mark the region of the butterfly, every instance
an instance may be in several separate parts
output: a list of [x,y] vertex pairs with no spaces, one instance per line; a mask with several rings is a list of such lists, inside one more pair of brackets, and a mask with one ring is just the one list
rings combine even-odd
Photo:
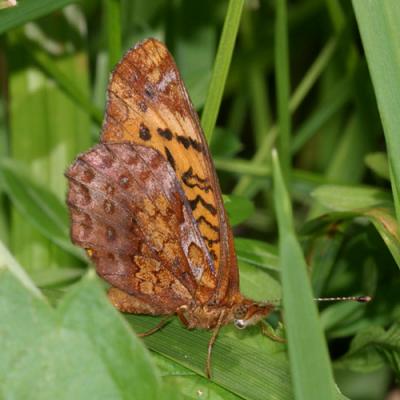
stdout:
[[78,156],[66,173],[69,183],[67,201],[71,218],[71,239],[75,244],[84,248],[96,267],[97,273],[111,285],[108,294],[111,303],[119,310],[127,313],[166,316],[177,315],[185,327],[214,330],[208,346],[206,374],[211,377],[211,352],[220,327],[233,322],[237,328],[242,329],[261,320],[272,311],[274,305],[245,298],[239,291],[239,275],[232,232],[223,203],[217,176],[200,123],[174,61],[164,44],[154,39],[147,39],[128,51],[113,71],[108,88],[108,97],[100,144]]

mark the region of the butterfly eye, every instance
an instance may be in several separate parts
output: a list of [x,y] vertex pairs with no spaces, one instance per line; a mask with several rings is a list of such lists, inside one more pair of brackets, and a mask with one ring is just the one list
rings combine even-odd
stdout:
[[237,307],[234,312],[234,316],[235,320],[241,320],[246,316],[247,312],[247,307],[243,305],[241,305]]

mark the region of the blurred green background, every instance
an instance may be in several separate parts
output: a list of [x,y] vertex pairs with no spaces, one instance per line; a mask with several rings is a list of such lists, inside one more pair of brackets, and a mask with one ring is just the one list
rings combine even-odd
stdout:
[[[187,330],[176,321],[141,342],[133,333],[155,326],[157,318],[119,315],[107,302],[102,283],[97,280],[83,253],[69,242],[69,217],[65,204],[66,180],[63,174],[76,155],[98,142],[104,111],[109,73],[125,51],[144,38],[155,37],[166,43],[179,68],[208,138],[234,232],[243,294],[261,300],[296,297],[280,279],[284,229],[279,221],[280,241],[272,185],[287,185],[293,209],[293,220],[306,262],[314,297],[369,294],[374,300],[368,304],[348,303],[320,304],[320,323],[327,339],[336,387],[333,397],[313,397],[368,400],[400,398],[397,380],[400,375],[399,215],[400,143],[400,3],[396,0],[369,1],[357,0],[214,0],[85,0],[20,0],[16,8],[1,0],[0,5],[0,285],[0,397],[6,399],[135,399],[152,398],[181,399],[302,399],[299,384],[312,390],[322,365],[313,365],[304,378],[293,363],[297,348],[278,343],[262,335],[258,326],[240,332],[231,327],[223,328],[213,354],[213,383],[203,377],[209,332]],[[281,184],[272,178],[271,150],[277,147],[283,176]],[[307,307],[298,306],[296,328],[306,331]],[[310,339],[303,350],[312,362],[322,349]],[[278,312],[268,320],[278,335],[286,335]]]

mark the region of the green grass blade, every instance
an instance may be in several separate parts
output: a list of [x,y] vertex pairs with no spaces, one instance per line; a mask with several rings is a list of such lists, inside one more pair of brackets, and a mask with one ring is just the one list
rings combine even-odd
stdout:
[[48,14],[69,4],[77,1],[75,0],[27,0],[23,1],[18,1],[18,6],[2,10],[0,13],[0,34],[1,34],[11,29],[19,26],[25,23]]
[[289,55],[288,42],[288,34],[287,5],[286,0],[277,0],[275,4],[276,8],[275,48],[275,68],[277,99],[277,107],[279,130],[279,139],[278,143],[281,160],[282,171],[285,182],[289,181],[291,165],[291,152],[290,148],[291,142],[291,119],[289,107],[290,89]]
[[398,111],[400,107],[400,50],[398,45],[400,34],[400,3],[396,0],[375,1],[353,0],[353,4],[373,83],[386,139],[391,176],[391,185],[394,196],[397,219],[400,222],[400,160],[398,156],[400,152],[400,137],[398,130],[400,123],[400,116]]
[[302,102],[324,70],[328,64],[336,50],[338,41],[338,38],[334,37],[329,40],[325,45],[303,78],[290,99],[289,107],[291,111],[296,110]]
[[[0,176],[0,239],[6,244],[8,244],[9,228],[9,218],[7,204],[7,200],[2,190],[3,183]],[[9,151],[8,146],[6,114],[6,108],[4,100],[0,95],[0,159],[7,156]]]
[[4,244],[0,240],[0,273],[4,269],[8,269],[20,282],[23,286],[29,290],[35,297],[44,299],[44,297],[38,288],[34,284],[29,276],[16,260],[11,254]]
[[372,207],[392,207],[392,203],[390,194],[378,188],[365,186],[335,185],[321,185],[310,194],[313,197],[325,207],[335,211],[351,211],[364,209]]
[[287,334],[291,374],[296,399],[308,400],[335,399],[335,393],[331,367],[327,347],[323,335],[312,293],[306,265],[300,245],[295,235],[289,198],[285,187],[276,152],[273,153],[274,199],[278,222],[280,242],[279,248],[283,294],[283,304],[285,312],[285,323]]
[[380,235],[391,253],[398,267],[400,268],[400,234],[397,221],[391,214],[388,210],[377,208],[366,211],[363,215],[369,218],[369,219],[374,225]]
[[217,158],[213,161],[217,169],[234,173],[247,175],[259,177],[266,177],[271,175],[271,170],[269,166],[265,165],[257,165],[248,160],[235,158],[233,159]]
[[226,80],[228,73],[234,47],[239,26],[244,0],[230,0],[219,45],[216,57],[212,76],[201,120],[202,125],[206,139],[210,143],[215,126],[222,98]]
[[107,42],[109,61],[109,70],[111,71],[119,60],[121,58],[122,52],[121,39],[122,41],[121,32],[121,0],[104,0],[105,4],[106,30],[107,38]]

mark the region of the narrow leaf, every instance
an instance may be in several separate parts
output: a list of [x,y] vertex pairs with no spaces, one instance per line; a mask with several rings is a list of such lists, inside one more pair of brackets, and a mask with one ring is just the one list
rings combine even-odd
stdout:
[[282,170],[285,182],[289,183],[289,179],[291,164],[291,151],[290,147],[291,139],[291,119],[289,105],[290,89],[289,57],[287,7],[287,0],[278,0],[275,2],[276,8],[275,46],[275,68],[277,99],[277,105],[279,128],[279,147],[282,163]]
[[390,207],[392,204],[391,195],[378,188],[362,186],[328,185],[322,185],[313,191],[311,195],[323,205],[329,209],[337,211],[353,211],[373,207]]
[[391,182],[395,200],[395,208],[398,221],[400,220],[400,160],[398,156],[400,152],[400,136],[397,131],[400,124],[400,116],[398,112],[400,105],[400,50],[398,45],[400,34],[400,3],[396,0],[371,1],[359,0],[353,0],[353,5],[355,12],[373,83],[386,139],[391,173]]
[[296,399],[312,400],[329,399],[335,398],[334,382],[327,347],[323,335],[312,293],[306,265],[302,251],[294,232],[292,212],[287,192],[285,187],[276,152],[273,152],[274,200],[277,215],[280,241],[279,248],[283,295],[284,316],[288,341],[291,375]]
[[109,62],[109,70],[111,71],[122,56],[121,43],[121,4],[120,0],[104,0],[105,6],[106,27],[107,39]]
[[23,268],[20,265],[1,241],[0,242],[0,275],[7,268],[20,282],[24,286],[36,297],[43,298],[42,294],[37,288]]
[[230,0],[218,49],[208,92],[201,120],[201,123],[208,143],[210,143],[215,126],[221,102],[226,80],[228,73],[234,47],[239,26],[244,0]]
[[17,6],[2,10],[0,14],[0,34],[25,23],[48,14],[56,10],[76,1],[77,0],[26,0],[24,1],[19,1]]

